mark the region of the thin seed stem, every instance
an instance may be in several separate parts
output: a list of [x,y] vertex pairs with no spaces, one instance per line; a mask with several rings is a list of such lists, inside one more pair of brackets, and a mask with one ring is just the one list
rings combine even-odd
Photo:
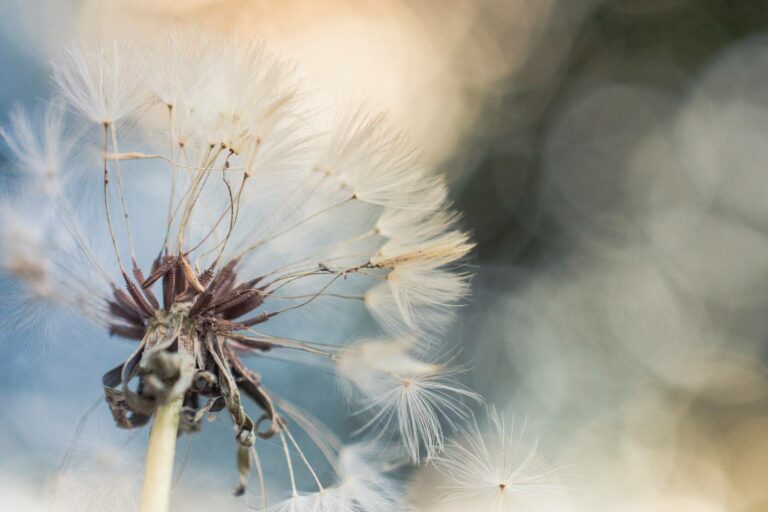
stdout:
[[152,424],[146,460],[144,479],[142,487],[140,506],[140,512],[168,512],[170,503],[170,494],[172,482],[173,464],[182,400],[183,396],[179,395],[158,407]]
[[332,357],[335,353],[331,351],[339,347],[319,344],[264,334],[249,328],[247,330],[257,335],[257,337],[251,337],[242,335],[235,333],[227,333],[226,337],[235,341],[247,342],[251,341],[259,343],[268,343],[276,347],[298,350],[325,357]]
[[210,157],[206,159],[205,171],[199,171],[195,177],[190,187],[190,193],[187,199],[186,205],[180,222],[177,240],[177,251],[180,255],[183,251],[184,239],[184,233],[195,206],[206,183],[211,174],[208,169],[214,165],[223,148],[220,147],[213,155],[209,155],[214,148],[210,148],[208,154]]
[[296,222],[285,229],[272,235],[259,240],[244,250],[238,257],[242,257],[250,253],[255,251],[269,242],[312,220],[313,219],[334,209],[342,206],[355,199],[355,195],[352,195],[337,203],[331,205],[313,213]]
[[[197,171],[208,170],[203,168],[190,165],[188,163],[184,164],[179,161],[171,159],[161,154],[156,154],[131,151],[133,152],[109,152],[106,158],[110,161],[146,160],[156,159],[164,161],[176,168]],[[225,170],[234,172],[246,171],[247,169],[243,167],[230,167]]]
[[268,507],[268,502],[265,482],[263,468],[261,464],[260,458],[254,444],[251,448],[251,452],[255,465],[259,482],[261,496],[262,506],[265,511]]
[[337,454],[342,448],[342,444],[338,437],[329,429],[324,426],[319,420],[297,406],[289,402],[278,397],[274,397],[275,403],[279,405],[289,418],[295,421],[306,433],[322,453],[339,477],[342,477],[342,470],[338,461]]
[[[76,221],[69,202],[65,196],[58,194],[58,198],[63,214],[64,223],[65,228],[75,240],[80,250],[97,271],[107,284],[113,285],[114,282],[101,264],[94,256],[88,245],[85,241],[85,237]],[[53,208],[58,208],[57,203],[52,203]]]
[[[129,244],[130,255],[133,262],[137,261],[136,260],[135,246],[130,222],[130,218],[125,193],[125,188],[123,184],[122,174],[119,161],[115,161],[114,165],[118,183],[118,190],[121,203],[127,237]],[[116,129],[114,123],[110,127],[112,142],[113,151],[118,151]]]
[[[324,254],[336,251],[340,247],[346,244],[352,243],[366,238],[378,234],[377,230],[370,230],[362,234],[333,245],[325,247],[321,250],[311,255],[287,264],[270,271],[267,275],[275,274],[290,269],[295,266],[318,258]],[[329,261],[354,257],[358,255],[350,254],[349,255],[339,256],[331,258],[326,258],[322,261],[325,263]],[[366,257],[370,255],[365,254]]]
[[317,475],[305,455],[289,430],[286,427],[284,430],[285,434],[288,438],[295,448],[300,458],[310,473],[318,488],[318,491],[322,492],[324,488]]
[[289,450],[282,427],[278,431],[278,433],[283,449],[289,475],[291,485],[292,495],[294,497],[298,496],[298,493],[296,485],[296,481],[292,462]]
[[163,248],[167,251],[173,217],[174,207],[174,202],[176,194],[178,175],[178,169],[174,161],[174,125],[173,106],[168,104],[169,122],[169,162],[171,162],[172,171],[171,182],[171,186],[166,225],[166,231],[163,243]]
[[109,196],[108,192],[109,178],[109,173],[108,169],[107,156],[109,136],[109,124],[104,124],[104,163],[103,186],[105,216],[110,236],[114,250],[117,262],[123,274],[125,274],[125,268],[123,264],[111,220],[109,204]]

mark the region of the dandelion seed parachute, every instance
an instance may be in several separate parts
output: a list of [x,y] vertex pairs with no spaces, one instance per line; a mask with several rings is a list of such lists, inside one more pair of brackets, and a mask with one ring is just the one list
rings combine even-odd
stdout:
[[269,509],[268,512],[360,512],[360,510],[353,501],[344,496],[334,489],[329,489],[306,495],[299,495],[293,496]]
[[384,465],[386,457],[382,458],[382,454],[387,452],[386,448],[375,444],[371,445],[355,444],[344,447],[339,454],[339,461],[341,468],[341,480],[338,487],[341,494],[353,500],[363,510],[370,512],[404,512],[411,510],[402,497],[402,491],[396,481],[385,475],[387,469]]
[[53,67],[53,77],[60,89],[65,100],[79,113],[91,121],[100,124],[111,124],[121,120],[138,109],[143,101],[142,93],[137,75],[128,68],[129,50],[124,47],[128,42],[116,42],[96,50],[86,50],[79,46],[73,46],[59,57]]
[[10,126],[7,130],[0,127],[0,137],[6,144],[18,167],[26,174],[32,174],[43,193],[50,194],[54,193],[58,190],[59,169],[65,165],[76,144],[76,137],[67,134],[64,122],[64,114],[63,105],[55,104],[45,110],[41,120],[34,119],[21,108],[15,108],[10,115]]
[[[297,493],[289,446],[315,475],[291,433],[289,417],[309,432],[308,423],[242,359],[296,351],[335,367],[349,383],[375,437],[400,441],[414,463],[443,450],[444,421],[468,417],[462,400],[478,397],[451,380],[456,372],[442,365],[417,338],[444,329],[452,307],[468,292],[467,276],[454,269],[472,246],[447,202],[445,184],[419,164],[415,148],[381,116],[350,108],[328,132],[316,128],[302,88],[287,65],[277,60],[260,44],[229,38],[221,40],[178,31],[139,43],[115,42],[95,51],[74,47],[54,62],[54,78],[71,116],[55,101],[38,125],[18,112],[2,135],[21,170],[28,170],[13,195],[0,199],[0,213],[10,220],[15,201],[35,205],[36,215],[0,225],[0,262],[32,291],[81,312],[117,336],[138,341],[135,353],[104,376],[105,394],[117,424],[128,429],[149,423],[159,404],[177,392],[183,393],[181,431],[199,431],[205,415],[226,409],[235,426],[242,489],[247,481],[256,439],[278,437],[284,447],[294,496],[271,510],[372,510],[400,510],[393,488],[372,476],[351,478],[351,472],[336,471],[340,484],[311,494]],[[278,324],[285,317],[289,326],[302,316],[315,326],[348,318],[355,307],[365,307],[395,341],[381,337],[344,347],[345,340],[305,339]],[[342,443],[317,441],[327,456],[338,456]],[[100,194],[79,194],[82,183],[97,184]],[[67,139],[68,128],[78,125],[83,139]],[[251,417],[246,397],[261,412]],[[106,259],[101,246],[112,248]]]
[[474,428],[463,440],[450,441],[444,453],[435,459],[435,466],[448,480],[443,493],[445,499],[459,503],[466,503],[483,509],[504,512],[519,510],[558,510],[553,503],[560,490],[554,479],[555,468],[541,455],[537,442],[526,442],[525,426],[516,429],[514,422],[508,426],[504,419],[494,408],[488,407],[488,429],[482,429],[475,421]]
[[417,357],[421,349],[412,338],[363,340],[342,351],[339,356],[340,375],[354,386],[352,392],[358,391],[365,410],[374,413],[367,425],[379,433],[379,438],[386,436],[394,429],[399,433],[401,441],[412,462],[419,463],[424,455],[428,459],[443,450],[443,423],[469,419],[469,409],[461,402],[460,397],[478,402],[481,397],[451,380],[457,371]]

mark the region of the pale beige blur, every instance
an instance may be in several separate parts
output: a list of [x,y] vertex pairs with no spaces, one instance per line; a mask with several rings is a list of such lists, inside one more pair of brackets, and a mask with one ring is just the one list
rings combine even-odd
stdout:
[[524,61],[529,47],[548,17],[552,2],[459,2],[446,8],[437,2],[387,2],[334,0],[327,2],[289,1],[274,3],[252,0],[196,0],[176,1],[121,0],[114,2],[89,2],[78,23],[93,35],[100,26],[104,33],[113,35],[122,28],[155,30],[173,23],[191,23],[209,31],[227,32],[232,30],[266,40],[271,48],[297,63],[300,72],[318,93],[318,106],[338,105],[342,108],[353,101],[364,101],[376,109],[385,110],[418,139],[428,159],[437,163],[454,151],[473,127],[485,96],[494,91],[499,81],[513,73]]
[[157,32],[166,26],[189,23],[209,32],[235,32],[267,41],[270,48],[297,63],[300,72],[317,92],[319,110],[334,104],[340,109],[361,100],[373,108],[386,111],[419,141],[427,159],[437,165],[455,152],[474,152],[477,148],[467,147],[484,129],[478,117],[486,100],[499,92],[525,62],[532,47],[541,40],[558,0],[455,2],[448,5],[432,0],[363,1],[337,0],[318,2],[291,0],[275,3],[257,0],[87,0],[80,6],[70,5],[51,17],[48,29],[41,38],[39,13],[32,9],[24,14],[20,24],[25,27],[27,43],[46,58],[71,36],[105,39],[137,31]]

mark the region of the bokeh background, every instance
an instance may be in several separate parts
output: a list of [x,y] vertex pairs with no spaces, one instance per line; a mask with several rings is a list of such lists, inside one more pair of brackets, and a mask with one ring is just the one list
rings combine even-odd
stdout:
[[[72,37],[97,37],[155,30],[169,23],[192,23],[207,31],[237,31],[266,38],[271,48],[292,59],[323,102],[358,97],[388,111],[419,140],[429,161],[449,178],[454,201],[479,244],[471,262],[476,275],[471,302],[461,310],[454,333],[469,384],[507,414],[523,418],[559,472],[568,497],[558,511],[756,512],[768,510],[768,49],[768,2],[761,0],[404,0],[378,1],[136,0],[86,1],[0,0],[0,113],[17,103],[32,105],[49,95],[48,59]],[[4,510],[85,510],[98,491],[118,509],[130,500],[140,468],[144,434],[115,433],[100,399],[100,375],[128,351],[128,347],[89,328],[5,329],[0,338],[0,506]],[[179,510],[241,510],[243,504],[227,497],[234,476],[229,429],[221,425],[183,447],[184,469],[175,498]],[[414,475],[413,502],[423,511],[471,510],[431,499],[441,479],[428,468]],[[78,457],[117,475],[108,486],[73,461]],[[81,508],[70,508],[73,496],[79,496]],[[2,315],[13,315],[13,305],[4,305]]]

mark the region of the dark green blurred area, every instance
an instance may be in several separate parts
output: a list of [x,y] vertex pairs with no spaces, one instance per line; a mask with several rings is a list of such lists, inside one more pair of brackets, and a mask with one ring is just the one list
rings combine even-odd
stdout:
[[568,250],[559,244],[558,227],[551,224],[540,204],[542,147],[553,118],[566,105],[573,93],[596,82],[610,82],[654,87],[682,97],[687,94],[692,81],[719,51],[739,39],[763,35],[768,31],[768,2],[756,0],[615,0],[595,3],[593,8],[584,7],[590,2],[563,2],[555,12],[547,37],[531,50],[524,66],[498,86],[496,93],[487,100],[475,140],[467,144],[482,148],[466,168],[466,159],[447,163],[448,171],[469,175],[454,192],[457,204],[479,243],[477,254],[478,265],[514,263],[531,267],[559,250]]

